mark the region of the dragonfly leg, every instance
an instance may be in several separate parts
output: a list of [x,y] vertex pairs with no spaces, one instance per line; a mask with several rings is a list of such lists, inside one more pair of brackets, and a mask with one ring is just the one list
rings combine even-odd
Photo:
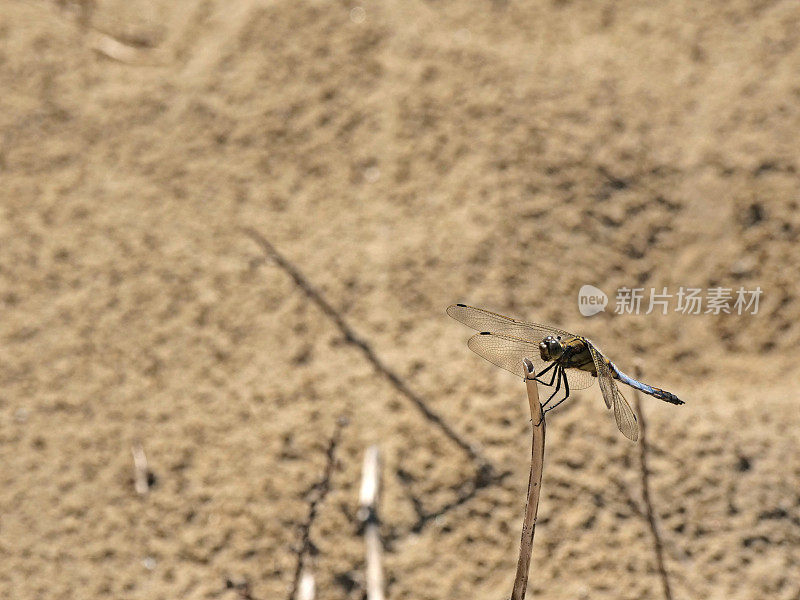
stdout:
[[555,361],[542,371],[536,375],[535,380],[543,385],[548,386],[553,386],[556,374],[558,369],[554,369],[549,383],[546,383],[538,378],[545,373],[558,365]]
[[563,398],[557,402],[552,406],[546,409],[545,412],[548,412],[554,409],[562,403],[569,398],[570,394],[568,381],[565,374],[562,368],[563,379],[564,377],[565,394],[564,398]]
[[545,413],[549,412],[556,408],[562,403],[570,397],[566,396],[560,400],[553,405],[545,409]]
[[547,405],[560,390],[561,386],[562,376],[565,380],[565,376],[563,373],[563,367],[557,367],[556,371],[557,375],[557,383],[556,388],[547,400],[542,406],[546,407]]

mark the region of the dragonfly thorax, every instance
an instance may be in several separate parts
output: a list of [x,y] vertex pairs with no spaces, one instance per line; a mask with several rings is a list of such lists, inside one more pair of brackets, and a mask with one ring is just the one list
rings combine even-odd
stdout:
[[556,360],[562,356],[565,350],[565,348],[560,339],[553,336],[547,336],[539,343],[540,354],[543,361],[552,361]]

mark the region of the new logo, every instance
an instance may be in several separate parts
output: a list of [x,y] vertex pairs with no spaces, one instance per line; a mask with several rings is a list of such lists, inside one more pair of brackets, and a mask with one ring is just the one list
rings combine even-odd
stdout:
[[581,287],[578,294],[578,307],[581,314],[586,317],[590,317],[604,311],[608,303],[608,297],[603,291],[592,285],[587,284]]

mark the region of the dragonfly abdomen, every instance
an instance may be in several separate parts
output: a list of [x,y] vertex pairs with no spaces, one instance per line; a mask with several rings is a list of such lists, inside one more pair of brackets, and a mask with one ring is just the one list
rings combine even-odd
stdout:
[[677,405],[681,405],[685,403],[673,394],[662,389],[650,386],[628,376],[622,372],[612,363],[612,371],[617,379],[630,386],[656,398]]

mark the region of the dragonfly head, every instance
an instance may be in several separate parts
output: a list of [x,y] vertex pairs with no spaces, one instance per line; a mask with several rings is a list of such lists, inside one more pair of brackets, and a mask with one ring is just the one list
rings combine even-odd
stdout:
[[564,347],[561,342],[559,337],[547,336],[539,344],[540,353],[542,360],[551,361],[558,359],[564,353]]

